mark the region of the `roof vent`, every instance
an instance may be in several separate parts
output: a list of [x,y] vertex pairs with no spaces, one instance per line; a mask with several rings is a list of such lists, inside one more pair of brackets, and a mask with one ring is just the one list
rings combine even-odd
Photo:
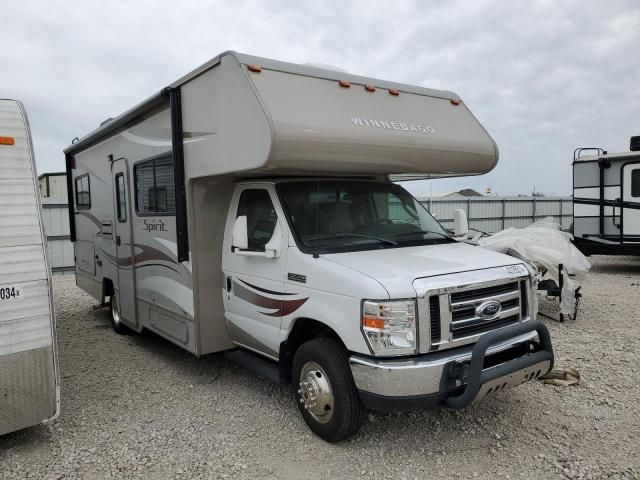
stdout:
[[308,62],[310,63],[305,63],[302,65],[306,66],[320,69],[333,71],[343,73],[349,73],[348,71],[340,67],[333,65],[322,63],[314,63]]
[[105,125],[113,120],[113,117],[110,117],[100,123],[100,127],[104,126]]
[[640,151],[640,136],[632,136],[630,139],[630,150],[635,152],[636,151]]

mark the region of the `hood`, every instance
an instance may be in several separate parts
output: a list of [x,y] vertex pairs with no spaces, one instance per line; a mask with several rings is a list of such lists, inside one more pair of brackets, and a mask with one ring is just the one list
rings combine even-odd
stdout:
[[322,255],[326,259],[332,261],[376,279],[385,287],[391,298],[403,298],[416,296],[412,284],[415,279],[433,276],[521,263],[523,262],[510,256],[476,246],[463,243],[450,243],[446,244],[374,250]]

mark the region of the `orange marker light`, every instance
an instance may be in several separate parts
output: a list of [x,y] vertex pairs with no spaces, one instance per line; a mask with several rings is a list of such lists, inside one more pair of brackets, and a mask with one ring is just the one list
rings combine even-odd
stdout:
[[369,92],[375,92],[376,89],[375,86],[371,85],[365,85],[365,90]]
[[451,98],[450,103],[456,106],[460,105],[460,100],[456,99],[452,99]]
[[249,64],[251,65],[247,65],[248,70],[255,73],[259,73],[262,71],[262,67],[260,65],[254,64]]
[[399,92],[400,93],[397,89],[389,89],[389,94],[393,96],[399,96]]
[[339,83],[340,86],[344,88],[349,88],[351,87],[351,83],[349,81],[345,80],[340,80]]
[[13,145],[15,144],[15,140],[14,137],[0,137],[0,145]]
[[362,318],[362,323],[363,327],[366,327],[378,329],[384,329],[384,321],[382,318],[375,316],[364,315]]

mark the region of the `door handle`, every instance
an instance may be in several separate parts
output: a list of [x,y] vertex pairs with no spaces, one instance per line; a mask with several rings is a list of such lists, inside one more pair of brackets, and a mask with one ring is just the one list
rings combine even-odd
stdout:
[[121,237],[118,235],[116,235],[116,245],[119,246],[121,245]]
[[231,292],[232,284],[232,278],[229,276],[227,276],[226,279],[226,288],[227,292]]
[[613,203],[612,216],[612,222],[615,227],[620,228],[620,224],[618,223],[616,223],[616,206],[617,206],[622,203],[620,198],[616,198]]

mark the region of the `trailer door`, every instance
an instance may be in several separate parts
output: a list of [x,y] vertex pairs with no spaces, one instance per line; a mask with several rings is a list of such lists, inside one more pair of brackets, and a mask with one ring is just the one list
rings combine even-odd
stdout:
[[114,230],[118,271],[117,280],[115,287],[120,314],[124,323],[134,328],[137,327],[135,278],[135,257],[133,235],[131,225],[131,204],[129,171],[126,159],[120,159],[113,162],[112,171],[114,186]]
[[624,242],[640,242],[640,162],[623,165],[622,175],[623,181],[622,223],[622,230]]

